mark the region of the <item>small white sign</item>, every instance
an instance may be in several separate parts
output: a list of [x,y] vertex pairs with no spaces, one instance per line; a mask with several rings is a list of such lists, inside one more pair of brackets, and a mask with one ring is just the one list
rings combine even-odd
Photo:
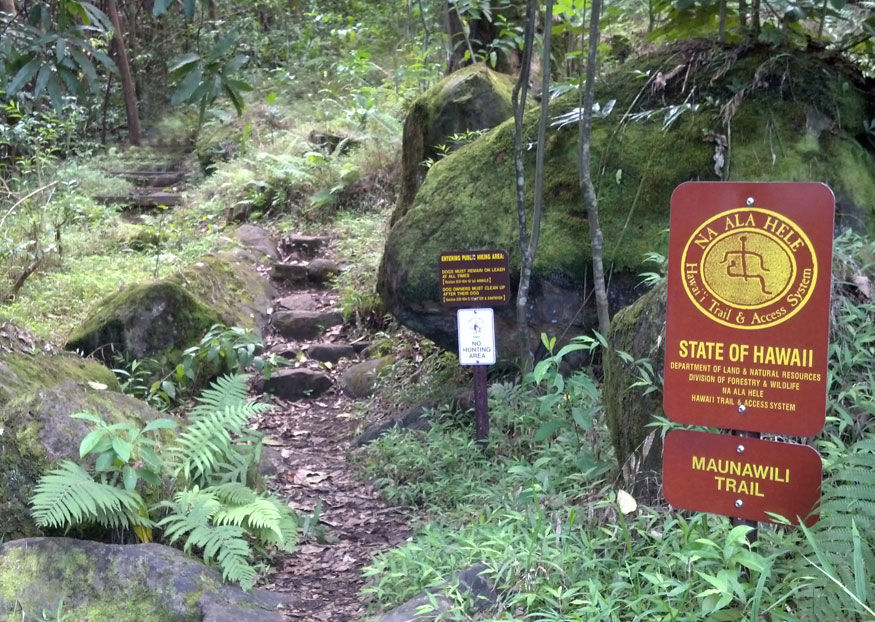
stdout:
[[475,309],[457,309],[457,322],[459,349],[459,359],[460,365],[493,365],[496,361],[496,353],[493,308],[479,308]]

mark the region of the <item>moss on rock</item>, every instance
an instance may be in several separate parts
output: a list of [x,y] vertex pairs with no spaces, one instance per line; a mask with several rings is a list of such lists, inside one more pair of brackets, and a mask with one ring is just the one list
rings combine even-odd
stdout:
[[[639,376],[635,365],[624,361],[617,352],[626,352],[635,360],[645,360],[650,363],[656,376],[660,378],[663,374],[667,284],[664,280],[633,304],[617,312],[612,319],[609,340],[611,347],[603,354],[603,399],[607,424],[617,460],[622,465],[633,455],[631,467],[625,474],[632,480],[626,482],[638,497],[653,500],[658,492],[661,468],[661,441],[654,431],[645,426],[657,415],[662,415],[662,392],[658,390],[647,392],[647,387],[633,387]],[[650,442],[644,443],[648,435],[652,435]]]
[[117,392],[118,385],[111,371],[102,365],[67,354],[53,355],[8,353],[0,355],[0,517],[0,540],[41,533],[30,517],[28,501],[38,478],[61,459],[77,459],[79,442],[89,430],[85,423],[68,415],[79,411],[88,411],[102,416],[111,423],[126,422],[141,424],[156,417],[156,413],[142,402]]
[[224,323],[260,331],[266,325],[263,315],[268,305],[269,286],[251,265],[239,260],[231,251],[205,257],[192,266],[182,270],[166,279],[130,285],[102,300],[70,337],[65,347],[110,362],[114,353],[119,352],[131,358],[140,359],[152,357],[174,362],[185,347],[195,344],[213,324]]
[[[615,98],[614,113],[594,121],[592,155],[607,266],[612,274],[609,286],[614,309],[627,305],[637,297],[631,288],[647,251],[666,252],[670,196],[679,183],[692,180],[812,180],[828,182],[839,198],[839,222],[875,230],[875,157],[862,140],[863,120],[875,116],[872,85],[837,65],[807,54],[776,54],[774,48],[725,49],[690,43],[628,63],[598,84],[596,99],[603,104]],[[502,248],[509,252],[511,274],[518,274],[520,262],[513,159],[513,121],[508,121],[433,166],[408,212],[391,227],[377,284],[387,308],[409,326],[442,343],[452,343],[452,335],[442,333],[436,261],[440,253],[453,249]],[[570,304],[585,297],[591,268],[589,227],[578,183],[578,130],[575,122],[550,129],[546,146],[545,205],[533,283],[562,283]],[[570,324],[552,326],[552,332],[585,332],[594,326],[589,302]],[[554,120],[573,111],[578,103],[576,92],[552,101],[549,113]],[[524,119],[525,141],[536,140],[538,112],[531,110]],[[532,204],[534,149],[525,153],[528,205]],[[563,320],[546,313],[544,322],[532,321],[536,332]],[[507,307],[499,312],[511,326],[513,310]],[[723,157],[723,166],[715,166],[715,156]]]
[[492,128],[513,115],[511,99],[513,80],[510,76],[492,71],[486,64],[478,63],[461,69],[448,76],[422,94],[413,102],[404,123],[401,183],[395,211],[392,218],[393,222],[405,214],[411,205],[427,172],[422,163],[429,158],[438,158],[441,154],[438,149],[438,145],[446,145],[451,136],[469,131],[478,131]]
[[71,619],[92,622],[187,622],[205,619],[207,612],[215,619],[235,619],[244,622],[278,622],[282,618],[275,609],[281,598],[259,591],[247,594],[238,587],[223,585],[216,571],[174,549],[156,544],[136,545],[115,545],[61,538],[33,538],[0,544],[0,620],[40,619],[42,611],[54,613],[61,602],[63,614]]

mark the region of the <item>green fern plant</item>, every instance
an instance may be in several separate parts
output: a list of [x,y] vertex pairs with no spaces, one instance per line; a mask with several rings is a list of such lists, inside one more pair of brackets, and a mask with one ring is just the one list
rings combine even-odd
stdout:
[[178,437],[169,452],[175,465],[174,474],[193,484],[208,486],[217,476],[220,481],[236,481],[245,482],[249,469],[259,457],[261,438],[259,434],[245,427],[251,417],[270,409],[270,405],[247,401],[246,384],[247,375],[219,377],[198,399],[199,404],[192,410],[190,423]]
[[800,574],[811,575],[811,565],[818,571],[809,588],[801,596],[807,611],[811,611],[813,619],[828,619],[837,611],[855,611],[874,621],[873,606],[875,595],[872,591],[875,568],[875,474],[871,467],[875,460],[875,438],[869,437],[846,447],[834,436],[830,441],[822,443],[827,459],[819,521],[804,533],[813,555],[806,555],[807,563],[799,570]]
[[[90,422],[95,427],[80,443],[80,455],[97,454],[94,476],[72,461],[66,461],[42,477],[31,500],[34,519],[39,526],[59,529],[91,524],[114,529],[133,529],[143,542],[151,540],[153,528],[160,530],[164,540],[171,544],[182,542],[184,551],[198,550],[206,562],[219,566],[225,579],[250,589],[258,575],[251,561],[254,552],[271,546],[290,552],[296,543],[297,523],[295,514],[275,496],[254,491],[247,485],[250,472],[260,453],[261,434],[245,427],[251,417],[271,406],[247,401],[246,375],[224,376],[203,392],[191,414],[191,420],[167,446],[152,436],[159,430],[177,426],[167,418],[153,421],[140,428],[130,424],[107,424],[94,414],[82,413],[73,416]],[[179,490],[172,500],[161,497],[172,488]],[[143,498],[157,501],[149,508]],[[164,516],[156,523],[151,516]]]
[[257,572],[248,562],[251,552],[244,528],[236,525],[217,525],[212,521],[222,507],[222,503],[212,494],[195,486],[192,490],[178,492],[173,501],[163,501],[158,506],[169,510],[170,514],[159,522],[158,526],[164,529],[164,535],[172,545],[184,536],[183,552],[189,553],[193,547],[201,548],[203,557],[207,563],[216,562],[222,571],[224,580],[238,583],[245,589],[251,589],[257,576]]
[[143,500],[137,492],[93,480],[92,476],[77,464],[70,461],[63,461],[60,465],[42,477],[36,487],[31,501],[33,518],[39,527],[68,528],[90,523],[95,523],[107,529],[126,528],[137,526],[148,528],[154,525],[150,519],[139,514],[140,510],[144,505]]

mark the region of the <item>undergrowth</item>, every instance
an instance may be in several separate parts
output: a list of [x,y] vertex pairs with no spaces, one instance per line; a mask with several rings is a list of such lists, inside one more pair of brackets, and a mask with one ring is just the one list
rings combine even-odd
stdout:
[[[641,506],[618,488],[619,474],[610,452],[597,383],[582,370],[568,376],[559,373],[560,352],[553,354],[522,383],[492,383],[489,398],[492,431],[485,454],[472,441],[471,414],[437,408],[426,431],[392,431],[356,454],[365,474],[379,484],[389,501],[423,508],[430,519],[406,545],[378,555],[365,571],[368,583],[364,590],[375,609],[397,605],[423,590],[446,591],[456,605],[441,620],[680,620],[739,621],[874,620],[872,582],[875,577],[875,482],[870,466],[875,455],[871,374],[875,360],[872,290],[875,244],[848,233],[836,241],[827,424],[813,444],[823,456],[824,476],[820,521],[808,529],[761,523],[755,543],[748,542],[748,526],[733,527],[727,518],[674,510],[665,505]],[[452,577],[465,567],[484,562],[499,594],[497,605],[479,613],[452,587]]]

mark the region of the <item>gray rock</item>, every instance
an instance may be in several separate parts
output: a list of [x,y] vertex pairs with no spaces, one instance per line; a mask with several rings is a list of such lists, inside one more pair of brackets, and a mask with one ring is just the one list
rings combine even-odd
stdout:
[[292,253],[304,258],[310,258],[314,256],[329,243],[329,237],[297,235],[293,235],[283,239],[281,242],[281,246],[284,252],[288,253]]
[[655,375],[660,378],[663,374],[667,291],[664,280],[633,304],[617,312],[612,320],[609,340],[612,346],[603,353],[604,382],[603,399],[607,424],[618,462],[629,467],[624,469],[625,484],[635,497],[644,502],[653,502],[660,497],[662,462],[662,442],[660,436],[647,426],[655,416],[663,415],[661,391],[655,391],[645,394],[646,387],[631,387],[638,378],[635,367],[622,360],[618,355],[618,351],[628,352],[635,360],[644,359],[651,361]]
[[[375,440],[383,435],[388,431],[395,428],[399,428],[403,430],[427,430],[431,423],[430,414],[441,405],[436,401],[428,401],[408,408],[397,417],[370,426],[357,438],[356,443],[360,446]],[[451,405],[452,409],[462,412],[466,412],[474,409],[474,403],[473,390],[468,388],[461,388],[455,391]]]
[[453,582],[447,582],[420,594],[379,618],[379,622],[429,622],[440,619],[441,614],[448,612],[453,606],[454,600],[446,595],[455,591],[470,599],[472,609],[476,612],[483,612],[498,603],[498,595],[489,577],[489,567],[482,563],[471,566],[459,574]]
[[204,257],[194,265],[177,272],[165,279],[132,284],[103,299],[73,332],[65,347],[88,355],[92,354],[111,365],[114,354],[121,353],[132,359],[159,358],[167,354],[178,357],[178,353],[199,341],[210,327],[217,323],[246,328],[260,334],[267,323],[266,313],[271,293],[270,286],[251,263],[241,260],[232,253],[224,252]]
[[261,261],[266,257],[272,261],[276,261],[278,258],[276,243],[267,231],[260,227],[249,224],[244,224],[237,229],[234,235],[236,239],[244,249],[250,250],[254,252],[257,261]]
[[302,293],[297,293],[286,296],[275,301],[275,306],[290,310],[315,311],[319,308],[319,301],[312,294]]
[[341,311],[328,309],[324,311],[286,311],[275,313],[273,317],[273,324],[279,334],[288,339],[301,340],[307,340],[314,339],[327,329],[344,323]]
[[372,359],[353,365],[342,373],[338,381],[341,390],[347,395],[354,398],[363,398],[372,395],[376,389],[380,371],[393,360],[391,356]]
[[352,345],[344,343],[324,343],[310,345],[307,351],[308,358],[323,362],[337,363],[341,358],[356,358],[356,352]]
[[30,516],[29,499],[40,476],[63,459],[79,460],[79,442],[92,428],[83,421],[69,417],[72,413],[87,411],[96,414],[109,423],[129,423],[140,426],[160,415],[141,401],[120,393],[116,379],[105,366],[64,353],[59,355],[29,354],[25,352],[0,352],[0,518],[0,542],[24,536],[43,535]]
[[223,584],[219,572],[173,548],[156,544],[118,545],[62,538],[30,538],[0,544],[0,619],[15,613],[16,619],[40,619],[42,611],[55,612],[61,599],[64,614],[75,620],[105,619],[120,622],[210,620],[214,622],[281,622],[283,618],[278,609],[284,602],[283,597],[259,589],[248,593],[236,586]]
[[340,272],[339,266],[332,260],[318,258],[311,261],[307,267],[307,275],[309,280],[315,284],[324,284]]
[[427,402],[409,408],[397,417],[368,427],[356,440],[357,445],[361,446],[377,439],[384,435],[389,430],[397,428],[405,430],[423,430],[428,429],[430,422],[428,415],[438,406],[436,402]]
[[271,273],[272,278],[290,284],[300,284],[306,282],[308,275],[307,264],[291,263],[280,262],[273,265]]
[[417,98],[411,106],[404,123],[402,145],[402,168],[398,200],[392,218],[392,224],[403,216],[411,206],[415,196],[428,170],[422,164],[427,158],[439,158],[437,146],[451,144],[450,136],[468,131],[478,131],[494,127],[512,116],[511,92],[514,82],[510,76],[492,71],[484,64],[476,64],[455,72],[439,82]]
[[332,387],[332,381],[330,377],[321,372],[308,369],[283,369],[273,373],[269,379],[265,381],[265,390],[283,399],[298,399],[304,397],[314,397],[320,395]]

